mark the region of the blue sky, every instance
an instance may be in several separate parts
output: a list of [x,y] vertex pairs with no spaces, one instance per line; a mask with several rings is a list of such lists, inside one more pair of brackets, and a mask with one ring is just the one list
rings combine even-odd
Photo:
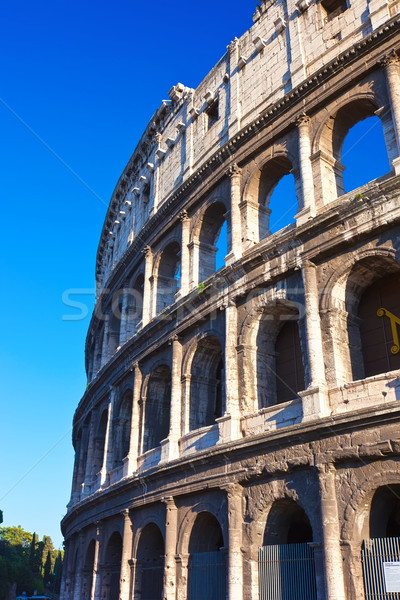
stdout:
[[[63,315],[72,312],[62,304],[63,291],[73,288],[93,289],[96,248],[109,199],[118,178],[151,116],[177,81],[194,88],[224,53],[229,42],[251,26],[254,1],[232,0],[227,8],[225,3],[154,2],[150,3],[60,0],[35,3],[24,1],[3,4],[0,25],[0,51],[2,67],[0,90],[0,199],[2,207],[2,251],[0,257],[2,279],[0,367],[1,371],[0,507],[4,512],[4,526],[21,524],[26,530],[50,535],[58,548],[62,540],[59,524],[69,499],[73,464],[71,429],[73,414],[86,385],[84,369],[84,341],[90,316],[79,322],[63,321]],[[87,303],[91,312],[94,297],[88,292]]]

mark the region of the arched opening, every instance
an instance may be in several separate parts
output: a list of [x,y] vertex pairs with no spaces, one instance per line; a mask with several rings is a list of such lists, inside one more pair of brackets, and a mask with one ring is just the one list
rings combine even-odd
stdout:
[[115,418],[114,425],[115,423],[115,457],[114,459],[116,467],[121,465],[124,458],[128,455],[130,447],[131,418],[132,414],[132,402],[133,394],[132,390],[127,390],[124,394],[120,405],[118,413]]
[[263,408],[295,399],[300,391],[305,389],[305,376],[299,330],[299,316],[297,308],[292,305],[279,302],[265,310],[260,319],[256,341],[257,355],[255,369],[256,385],[258,401],[258,408]]
[[220,202],[216,202],[208,207],[203,216],[199,236],[199,250],[198,281],[202,282],[215,273],[217,269],[217,251],[218,253],[218,268],[222,267],[224,258],[223,253],[228,250],[227,234],[226,217],[226,208],[224,204]]
[[93,583],[94,561],[95,555],[95,541],[91,540],[86,552],[83,568],[82,593],[82,600],[90,600],[91,596],[91,592]]
[[313,534],[310,522],[305,512],[302,507],[292,500],[288,499],[283,499],[275,502],[272,506],[268,516],[264,533],[263,545],[289,544],[296,543],[308,543],[313,541]]
[[158,314],[160,311],[174,303],[176,294],[180,286],[180,247],[178,243],[174,241],[167,245],[163,251],[160,258],[157,277],[157,303],[156,310]]
[[149,523],[143,530],[140,536],[137,551],[137,577],[136,586],[140,592],[140,600],[158,600],[162,598],[163,586],[164,560],[164,541],[161,533],[159,529],[154,523]]
[[75,465],[74,486],[74,490],[79,493],[81,491],[81,487],[84,482],[86,473],[89,437],[91,414],[89,414],[86,418],[81,428],[78,433],[75,445]]
[[109,600],[119,600],[120,590],[120,574],[122,555],[122,540],[121,536],[118,532],[114,532],[109,539],[104,556],[102,584],[102,594]]
[[102,413],[99,422],[94,443],[93,475],[94,476],[98,474],[102,468],[104,456],[105,440],[106,433],[108,420],[108,411],[106,408]]
[[[370,286],[362,295],[358,310],[358,316],[360,320],[360,335],[364,369],[364,373],[366,377],[400,368],[400,351],[398,339],[394,339],[397,329],[400,325],[400,273],[381,278]],[[399,322],[393,321],[396,316]]]
[[101,369],[102,365],[103,342],[104,338],[104,326],[102,326],[100,331],[96,338],[95,347],[95,356],[94,361],[93,376],[95,376],[97,372]]
[[[375,114],[378,107],[372,99],[357,99],[340,108],[336,115],[332,115],[325,125],[320,140],[318,159],[320,163],[320,174],[325,202],[333,200],[345,193],[343,170],[348,166],[348,173],[345,177],[347,191],[365,183],[389,170],[388,159],[388,148],[394,147],[394,133],[390,114],[383,113],[380,120]],[[373,165],[370,170],[364,166],[371,161]],[[348,139],[344,146],[345,138],[349,133]]]
[[161,365],[154,370],[149,377],[145,402],[144,434],[143,441],[143,453],[160,445],[161,441],[167,438],[169,433],[170,419],[171,385],[171,373],[169,367],[165,365]]
[[378,488],[373,497],[371,505],[369,526],[371,538],[400,537],[400,484],[394,484]]
[[352,126],[349,131],[344,140],[341,153],[341,161],[345,168],[343,175],[344,189],[346,193],[369,182],[389,172],[390,168],[385,142],[382,124],[380,118],[376,116],[372,116],[366,118]]
[[285,157],[275,157],[268,162],[262,169],[259,181],[258,199],[260,207],[259,212],[259,239],[262,239],[294,222],[299,208],[296,190],[296,183],[294,177],[291,173],[292,169],[292,165],[289,159]]
[[223,355],[221,345],[217,337],[213,336],[207,336],[199,342],[192,361],[191,370],[190,395],[189,428],[193,430],[214,424],[216,419],[222,416],[225,404],[224,365]]
[[144,274],[140,274],[135,280],[132,286],[128,291],[127,316],[128,335],[130,336],[136,333],[138,325],[142,320],[143,308],[144,279]]
[[226,564],[224,552],[221,551],[224,546],[223,536],[221,526],[215,517],[211,514],[207,512],[200,512],[196,518],[191,533],[189,543],[189,553],[188,600],[225,600],[226,594]]

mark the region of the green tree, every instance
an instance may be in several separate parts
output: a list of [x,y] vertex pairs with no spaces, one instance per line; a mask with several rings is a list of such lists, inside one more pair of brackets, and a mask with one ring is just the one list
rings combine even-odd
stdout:
[[51,584],[52,580],[52,562],[51,551],[48,551],[46,560],[44,565],[43,580],[45,586],[49,586]]
[[59,595],[61,586],[62,569],[63,563],[63,551],[58,551],[55,561],[53,573],[53,577],[52,590]]
[[3,512],[4,511],[0,510],[0,525],[3,521]]

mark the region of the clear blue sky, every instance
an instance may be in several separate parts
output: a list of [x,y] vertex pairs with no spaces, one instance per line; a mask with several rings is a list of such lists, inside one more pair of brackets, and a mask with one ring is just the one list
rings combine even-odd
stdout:
[[[119,177],[147,123],[172,86],[179,81],[194,88],[226,50],[227,43],[251,26],[254,0],[234,0],[228,4],[204,0],[200,3],[178,1],[170,3],[156,1],[151,3],[61,0],[32,3],[25,0],[3,4],[0,26],[0,50],[2,69],[0,88],[0,183],[2,211],[1,293],[1,371],[0,502],[5,526],[21,524],[26,530],[50,535],[58,548],[62,540],[59,524],[69,499],[73,464],[71,429],[73,413],[86,386],[84,367],[84,341],[90,317],[78,322],[65,321],[62,316],[70,311],[62,304],[62,292],[71,288],[93,289],[96,248],[109,199]],[[94,297],[89,294],[87,298],[90,313]]]

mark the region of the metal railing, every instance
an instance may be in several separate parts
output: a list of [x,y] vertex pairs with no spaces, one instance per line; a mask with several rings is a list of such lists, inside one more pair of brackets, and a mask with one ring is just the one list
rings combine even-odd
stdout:
[[[386,580],[385,573],[385,563],[393,563],[400,562],[400,538],[396,537],[390,538],[379,538],[364,540],[362,547],[361,556],[364,584],[365,596],[366,600],[400,600],[400,592],[387,591],[387,587],[392,588],[391,583]],[[386,565],[386,569],[391,566],[397,565]]]
[[188,600],[226,600],[226,565],[225,554],[219,550],[215,552],[209,552],[195,553],[190,555],[189,564],[189,591]]
[[259,575],[259,600],[316,600],[317,596],[316,586],[314,552],[313,548],[307,542],[297,544],[271,545],[260,548],[258,561]]

